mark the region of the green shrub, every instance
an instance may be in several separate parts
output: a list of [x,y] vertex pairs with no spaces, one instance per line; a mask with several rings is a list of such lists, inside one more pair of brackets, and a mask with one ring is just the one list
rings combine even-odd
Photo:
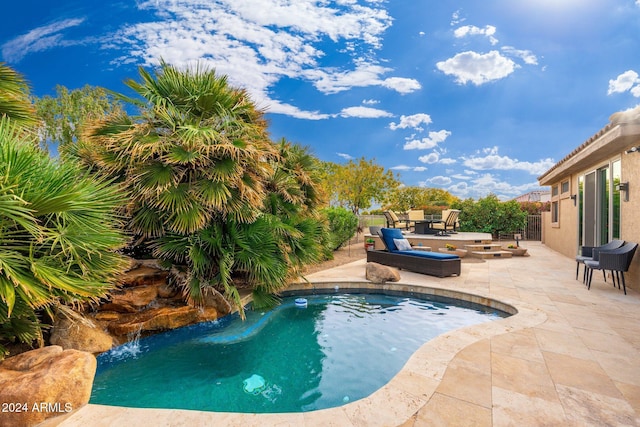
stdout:
[[490,233],[495,236],[500,232],[505,233],[514,232],[521,229],[526,225],[527,213],[520,209],[520,204],[514,200],[506,202],[500,202],[496,195],[490,195],[475,202],[471,198],[458,203],[453,207],[461,211],[459,216],[460,228],[461,231],[473,231]]
[[358,225],[358,219],[356,215],[349,210],[341,207],[330,207],[323,210],[324,215],[326,215],[329,228],[328,248],[333,252],[343,246],[349,239],[355,235]]

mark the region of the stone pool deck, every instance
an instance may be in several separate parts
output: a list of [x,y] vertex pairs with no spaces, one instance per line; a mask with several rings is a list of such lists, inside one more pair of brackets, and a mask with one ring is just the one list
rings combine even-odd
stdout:
[[[603,426],[640,426],[640,293],[630,289],[627,296],[596,273],[590,291],[575,279],[575,261],[559,254],[536,242],[523,242],[531,256],[507,259],[463,260],[461,277],[439,278],[401,271],[401,285],[389,285],[410,291],[426,287],[439,294],[462,292],[467,298],[482,301],[498,300],[517,309],[519,313],[508,318],[447,333],[423,345],[389,384],[369,397],[342,407],[305,413],[260,415],[111,407],[90,404],[65,417],[44,422],[43,426],[177,426],[181,425],[270,426],[534,426],[540,425]],[[313,283],[344,288],[365,286],[364,259],[306,277]]]

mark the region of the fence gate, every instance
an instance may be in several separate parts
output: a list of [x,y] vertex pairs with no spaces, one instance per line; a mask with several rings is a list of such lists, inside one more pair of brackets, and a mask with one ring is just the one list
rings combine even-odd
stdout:
[[527,215],[527,224],[525,228],[525,232],[523,238],[527,240],[542,240],[542,224],[541,215]]

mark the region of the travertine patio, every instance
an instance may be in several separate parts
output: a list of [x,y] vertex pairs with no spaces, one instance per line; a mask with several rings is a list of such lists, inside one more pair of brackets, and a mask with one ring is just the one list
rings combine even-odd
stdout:
[[[441,279],[402,271],[401,286],[408,290],[423,286],[437,288],[436,292],[458,291],[504,302],[518,309],[518,314],[508,318],[442,335],[421,347],[389,384],[368,398],[337,408],[306,413],[257,415],[171,410],[155,410],[87,405],[64,419],[51,420],[43,425],[83,426],[182,425],[231,425],[254,426],[277,425],[308,426],[442,426],[628,425],[640,425],[640,294],[632,289],[625,295],[596,273],[590,292],[575,277],[575,261],[534,242],[524,242],[531,256],[463,262],[461,276]],[[320,272],[308,277],[312,283],[334,283],[343,288],[364,286],[364,261],[360,260],[347,265]]]

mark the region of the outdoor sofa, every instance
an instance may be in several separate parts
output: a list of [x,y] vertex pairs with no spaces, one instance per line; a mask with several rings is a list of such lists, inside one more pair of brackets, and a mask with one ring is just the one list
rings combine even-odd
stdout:
[[409,245],[399,229],[383,228],[380,231],[380,236],[387,250],[375,250],[367,251],[367,262],[373,262],[406,270],[441,277],[445,277],[453,275],[460,275],[461,269],[461,259],[457,255],[408,249],[405,248],[399,249],[397,244],[402,244]]

